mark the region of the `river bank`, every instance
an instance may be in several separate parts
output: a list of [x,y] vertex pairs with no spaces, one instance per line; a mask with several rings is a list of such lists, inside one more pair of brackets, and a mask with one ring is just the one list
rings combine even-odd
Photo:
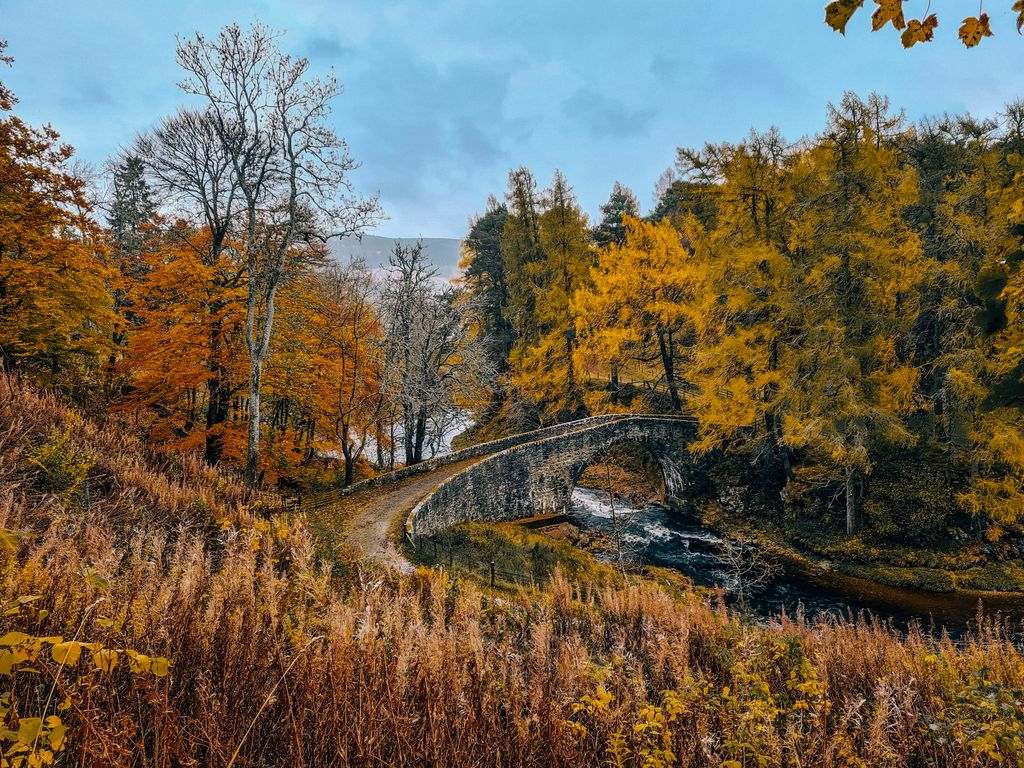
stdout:
[[[620,536],[632,550],[638,564],[674,569],[684,574],[698,588],[730,590],[731,573],[719,554],[729,538],[755,538],[760,548],[783,567],[779,576],[751,599],[749,608],[764,617],[801,613],[813,616],[846,616],[868,613],[905,629],[913,623],[936,632],[944,630],[955,636],[962,635],[978,621],[979,609],[987,616],[999,615],[1015,628],[1024,627],[1024,594],[976,590],[932,591],[888,584],[849,572],[857,566],[815,558],[774,537],[772,526],[755,534],[750,527],[719,519],[707,523],[692,515],[683,515],[653,503],[638,509],[620,500],[615,515],[633,522]],[[606,490],[581,487],[574,493],[570,521],[581,530],[578,534],[562,531],[557,534],[607,560],[611,555],[606,539],[611,533],[611,514]]]

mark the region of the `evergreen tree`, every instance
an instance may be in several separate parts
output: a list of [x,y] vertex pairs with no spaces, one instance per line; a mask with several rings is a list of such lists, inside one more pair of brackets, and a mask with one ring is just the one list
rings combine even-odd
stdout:
[[485,341],[488,356],[497,374],[502,375],[508,371],[508,358],[515,339],[515,331],[506,314],[509,297],[509,289],[501,247],[502,235],[509,215],[507,206],[500,203],[492,196],[488,201],[485,213],[471,222],[470,229],[462,245],[463,250],[461,264],[467,287],[476,304],[482,322],[481,333]]
[[626,235],[624,217],[639,217],[639,203],[631,190],[618,182],[615,182],[609,200],[600,207],[602,214],[602,220],[592,231],[592,239],[598,247],[605,247],[610,244],[623,245]]
[[673,178],[660,193],[654,208],[648,218],[655,223],[666,219],[679,225],[689,215],[693,215],[705,228],[713,228],[715,224],[715,209],[714,194],[716,187],[708,184],[701,184]]
[[521,167],[510,172],[507,195],[508,215],[501,235],[500,246],[508,295],[505,305],[505,316],[519,341],[527,345],[537,340],[537,332],[532,275],[536,264],[544,260],[544,253],[540,241],[539,218],[540,214],[536,183],[529,169]]
[[533,292],[532,304],[534,313],[531,325],[536,328],[536,339],[520,338],[513,353],[512,361],[514,380],[521,391],[540,405],[546,417],[551,420],[575,418],[585,413],[581,384],[575,372],[575,325],[571,310],[571,301],[575,291],[587,283],[591,261],[586,218],[561,172],[556,172],[550,189],[545,193],[544,210],[539,219],[538,231],[543,258],[526,266],[530,286]]
[[153,221],[157,209],[145,176],[145,166],[141,158],[134,154],[127,154],[113,166],[113,198],[107,220],[115,255],[119,262],[123,273],[136,276],[142,266],[142,254],[148,234],[147,228]]

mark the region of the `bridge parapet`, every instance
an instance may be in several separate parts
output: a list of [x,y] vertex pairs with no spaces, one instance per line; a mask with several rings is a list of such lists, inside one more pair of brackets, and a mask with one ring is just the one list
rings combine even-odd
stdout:
[[497,521],[517,519],[544,512],[559,512],[567,509],[572,491],[584,469],[599,456],[618,443],[636,443],[646,446],[661,466],[665,481],[666,502],[680,504],[691,495],[699,478],[687,447],[696,432],[693,420],[687,417],[628,415],[619,414],[571,422],[554,431],[541,431],[494,453],[446,480],[416,505],[406,521],[407,534],[412,542],[461,522],[474,520]]
[[563,423],[478,444],[442,455],[357,482],[346,488],[339,488],[316,495],[304,508],[315,509],[326,507],[352,494],[390,485],[411,477],[432,473],[439,468],[467,460],[497,453],[522,444],[560,435],[576,430],[585,425],[595,426],[630,417],[630,414],[618,413],[600,415]]

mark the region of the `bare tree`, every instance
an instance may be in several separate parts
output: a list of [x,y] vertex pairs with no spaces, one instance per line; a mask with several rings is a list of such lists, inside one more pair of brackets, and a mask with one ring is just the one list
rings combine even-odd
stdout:
[[229,168],[232,195],[238,198],[236,238],[241,260],[247,271],[247,288],[245,338],[250,360],[249,409],[246,474],[249,484],[257,484],[261,420],[260,404],[263,364],[269,354],[277,291],[316,250],[309,245],[336,237],[357,235],[379,217],[378,200],[354,197],[348,175],[356,166],[343,141],[326,124],[333,100],[341,91],[335,78],[320,79],[310,75],[308,59],[291,57],[278,49],[274,32],[257,23],[246,32],[237,25],[226,26],[214,40],[198,33],[189,40],[178,40],[177,61],[187,74],[180,87],[186,92],[201,97],[205,103],[204,115],[214,131]]
[[458,411],[461,405],[476,401],[493,385],[493,369],[477,336],[472,332],[477,319],[472,305],[465,303],[461,294],[452,287],[438,288],[434,282],[435,272],[426,260],[421,243],[408,247],[397,245],[390,260],[391,268],[382,293],[381,308],[385,329],[382,359],[386,387],[399,409],[406,464],[415,464],[423,459],[423,450],[432,424],[436,431],[451,423],[450,415]]
[[[210,114],[204,111],[181,109],[176,114],[161,121],[155,129],[137,140],[131,153],[144,161],[148,180],[157,196],[174,214],[186,217],[206,231],[202,261],[214,269],[214,282],[217,289],[234,288],[244,279],[244,269],[228,245],[239,202],[230,159]],[[207,368],[207,389],[205,459],[211,466],[218,463],[223,450],[222,425],[226,422],[235,387],[228,377],[223,323],[225,290],[216,290],[207,308],[210,317]]]
[[[615,467],[606,461],[600,469],[602,476],[602,484],[607,494],[610,517],[609,537],[611,538],[616,567],[624,574],[629,567],[639,562],[647,545],[639,534],[642,528],[641,519],[647,501],[636,494],[616,492],[620,488],[629,488],[632,478],[619,467]],[[622,505],[616,505],[617,499]]]
[[741,610],[745,611],[749,608],[748,599],[768,585],[778,574],[780,569],[777,563],[766,556],[756,541],[744,536],[726,540],[720,553],[721,560],[726,569],[728,580],[726,590],[734,596]]

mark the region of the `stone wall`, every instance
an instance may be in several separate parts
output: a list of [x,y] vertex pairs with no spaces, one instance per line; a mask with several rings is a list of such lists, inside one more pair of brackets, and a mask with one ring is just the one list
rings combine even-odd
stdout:
[[595,426],[627,418],[628,414],[608,414],[568,422],[475,445],[385,473],[357,482],[346,488],[340,488],[315,495],[303,505],[303,509],[317,509],[327,507],[344,497],[359,492],[389,485],[406,478],[430,473],[442,467],[462,461],[496,453],[512,447],[550,437],[558,436],[588,426]]
[[563,425],[556,431],[540,431],[485,458],[442,483],[414,508],[407,521],[407,533],[413,541],[461,522],[473,520],[501,521],[527,517],[538,513],[562,511],[568,506],[572,491],[585,468],[615,444],[629,442],[645,446],[660,463],[665,480],[666,503],[682,505],[703,481],[703,474],[691,458],[687,448],[695,433],[693,421],[685,417],[616,415],[582,420]]

